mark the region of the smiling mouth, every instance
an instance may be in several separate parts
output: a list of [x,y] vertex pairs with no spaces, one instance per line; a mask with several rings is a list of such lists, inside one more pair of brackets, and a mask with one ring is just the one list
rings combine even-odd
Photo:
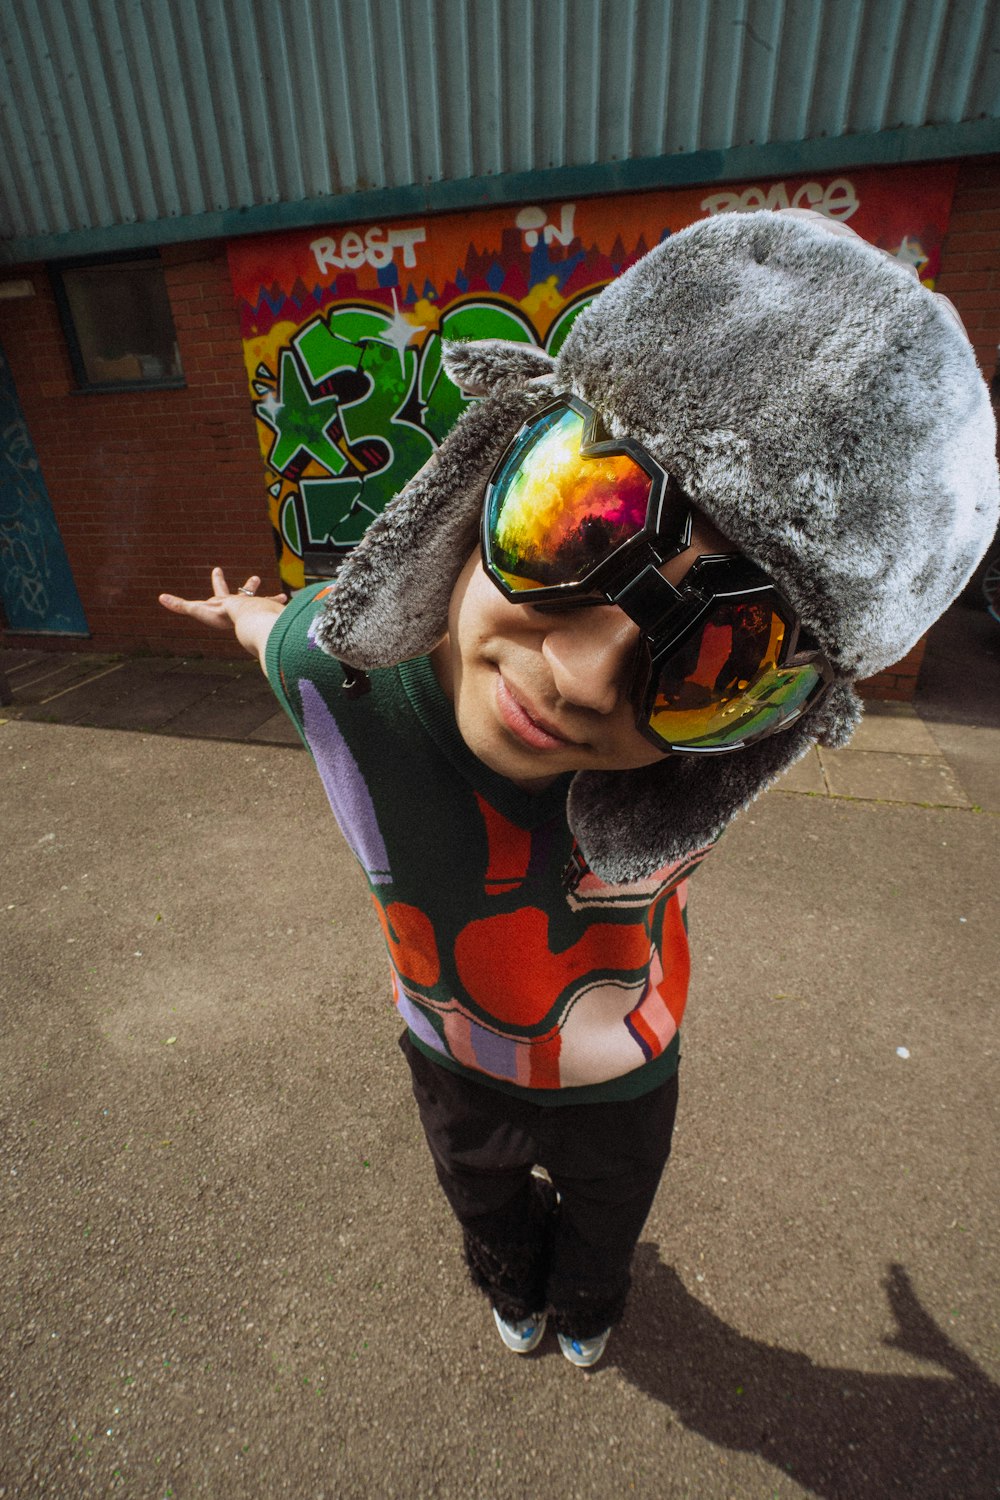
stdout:
[[535,750],[559,750],[568,748],[581,749],[580,742],[569,739],[547,722],[536,717],[534,711],[527,708],[509,687],[502,675],[498,673],[496,692],[497,704],[502,721],[510,733],[523,744]]

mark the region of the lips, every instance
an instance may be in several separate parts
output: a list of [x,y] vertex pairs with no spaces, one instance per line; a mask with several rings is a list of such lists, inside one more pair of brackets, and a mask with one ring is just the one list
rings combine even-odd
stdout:
[[551,751],[579,747],[579,743],[565,736],[552,724],[538,714],[534,708],[521,701],[518,695],[498,672],[496,692],[497,705],[502,722],[512,735],[525,745],[534,750]]

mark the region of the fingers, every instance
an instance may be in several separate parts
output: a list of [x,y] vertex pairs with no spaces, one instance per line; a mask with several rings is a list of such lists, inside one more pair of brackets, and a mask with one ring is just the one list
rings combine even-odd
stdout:
[[223,601],[219,599],[205,600],[207,601],[190,600],[164,593],[158,596],[158,602],[164,607],[173,612],[202,619],[207,615],[219,613]]
[[[228,601],[235,597],[227,582],[223,569],[217,566],[211,570],[212,597],[206,600],[191,600],[165,592],[158,594],[158,602],[165,608],[176,613],[195,616],[205,621],[206,617],[222,612],[227,613]],[[236,593],[240,596],[264,599],[257,592],[263,582],[259,574],[249,576]],[[289,597],[283,592],[267,597],[273,601],[284,605]]]

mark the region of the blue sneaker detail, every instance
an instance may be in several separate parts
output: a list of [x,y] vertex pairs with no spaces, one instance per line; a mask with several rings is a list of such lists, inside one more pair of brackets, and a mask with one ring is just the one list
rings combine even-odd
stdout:
[[561,1351],[566,1359],[575,1366],[586,1368],[595,1364],[603,1356],[611,1331],[610,1327],[599,1335],[589,1339],[581,1339],[570,1338],[562,1334],[557,1335]]
[[510,1321],[502,1318],[497,1309],[493,1308],[493,1316],[501,1338],[507,1348],[519,1354],[527,1354],[536,1348],[544,1336],[547,1319],[547,1312],[538,1313],[517,1321]]

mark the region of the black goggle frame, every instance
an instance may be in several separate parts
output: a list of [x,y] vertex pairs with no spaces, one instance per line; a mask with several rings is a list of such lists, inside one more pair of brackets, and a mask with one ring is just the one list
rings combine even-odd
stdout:
[[[798,615],[767,573],[740,553],[702,554],[675,587],[658,570],[690,546],[694,519],[693,503],[676,480],[643,446],[633,439],[599,437],[602,425],[599,412],[578,397],[568,394],[556,397],[524,423],[499,460],[486,487],[482,516],[481,552],[484,571],[508,601],[553,611],[609,604],[617,606],[639,627],[640,635],[629,693],[640,734],[665,753],[716,755],[732,753],[787,726],[788,721],[748,736],[737,745],[709,747],[670,743],[649,727],[661,668],[699,630],[720,602],[751,599],[772,609],[785,626],[778,669],[812,666],[818,674],[817,685],[794,718],[819,704],[835,677],[823,652],[804,636]],[[511,454],[529,430],[554,411],[568,408],[583,416],[585,423],[581,457],[628,455],[650,478],[651,486],[644,526],[581,579],[568,583],[517,590],[510,585],[492,559],[490,512],[496,481]]]

